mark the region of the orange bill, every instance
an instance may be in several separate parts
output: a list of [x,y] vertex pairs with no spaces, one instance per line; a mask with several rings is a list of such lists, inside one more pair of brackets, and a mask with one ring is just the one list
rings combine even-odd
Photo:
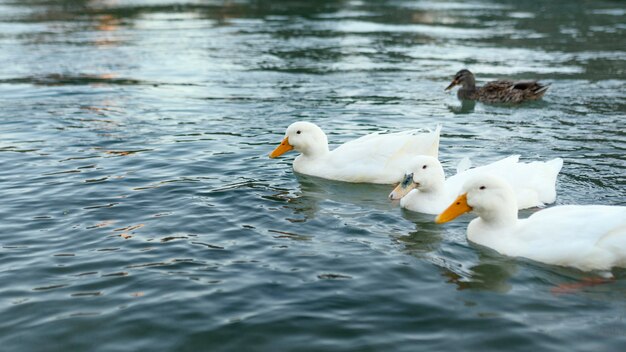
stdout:
[[467,200],[467,192],[457,197],[457,198],[449,207],[436,217],[435,222],[439,224],[444,223],[450,221],[463,214],[472,211],[472,207],[468,205]]
[[270,158],[275,158],[293,149],[294,147],[288,143],[288,137],[285,137],[282,141],[280,145],[273,150],[269,155]]
[[459,83],[456,79],[452,81],[449,86],[445,88],[446,91],[449,90],[458,84]]

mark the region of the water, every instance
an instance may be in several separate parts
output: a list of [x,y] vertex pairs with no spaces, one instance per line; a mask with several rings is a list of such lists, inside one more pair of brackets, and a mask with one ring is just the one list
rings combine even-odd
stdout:
[[[291,122],[304,119],[322,125],[334,146],[377,129],[402,130],[444,124],[440,157],[449,173],[465,155],[479,165],[518,153],[525,161],[563,157],[566,163],[558,181],[558,203],[625,205],[626,167],[626,5],[619,1],[229,1],[1,0],[0,5],[0,216],[0,343],[5,350],[349,351],[480,350],[619,350],[626,344],[626,272],[617,268],[614,282],[563,294],[553,292],[558,285],[574,284],[589,274],[502,256],[465,241],[466,217],[446,225],[434,225],[432,217],[403,211],[385,198],[392,187],[345,184],[292,174],[292,153],[274,161],[267,158]],[[476,72],[479,82],[501,77],[536,78],[552,85],[542,101],[516,106],[462,105],[453,94],[443,91],[457,70],[466,67]]]

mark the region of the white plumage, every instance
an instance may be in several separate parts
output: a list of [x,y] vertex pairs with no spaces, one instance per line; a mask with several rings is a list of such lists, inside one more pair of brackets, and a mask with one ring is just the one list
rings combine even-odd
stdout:
[[435,158],[427,156],[416,156],[410,162],[406,179],[390,194],[390,198],[395,199],[401,198],[400,205],[408,210],[430,214],[437,214],[444,210],[459,194],[464,183],[472,177],[483,175],[494,175],[499,176],[506,180],[512,187],[516,196],[518,209],[522,209],[540,206],[554,202],[556,198],[556,178],[562,167],[563,159],[557,158],[545,162],[535,161],[528,163],[519,163],[519,155],[514,155],[484,166],[468,169],[469,161],[465,160],[461,162],[464,166],[457,168],[458,173],[446,179],[444,171],[439,161]]
[[269,156],[276,157],[292,149],[301,153],[293,162],[294,171],[304,174],[334,180],[359,183],[393,184],[399,182],[404,175],[405,166],[411,158],[417,155],[428,155],[436,157],[438,154],[440,126],[433,132],[421,132],[417,130],[393,133],[373,133],[348,142],[330,151],[326,134],[315,124],[307,122],[295,122],[288,127],[282,143]]
[[508,183],[499,178],[491,176],[478,176],[467,181],[463,187],[462,194],[443,212],[437,217],[436,222],[441,223],[449,221],[463,213],[471,211],[480,217],[471,221],[467,229],[468,240],[493,249],[502,254],[514,257],[522,257],[549,264],[574,267],[583,270],[608,270],[613,267],[626,267],[626,206],[586,205],[575,205],[557,206],[539,211],[526,219],[518,219],[515,195]]

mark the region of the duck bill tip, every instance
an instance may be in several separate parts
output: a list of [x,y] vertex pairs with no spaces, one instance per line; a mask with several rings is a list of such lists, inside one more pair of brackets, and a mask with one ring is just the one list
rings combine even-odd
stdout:
[[397,185],[389,195],[389,200],[397,200],[402,198],[408,194],[411,191],[417,187],[416,183],[413,180],[413,173],[404,176],[403,180]]
[[444,91],[448,91],[458,84],[458,81],[454,80],[444,89]]
[[459,196],[458,196],[456,200],[447,208],[435,218],[435,223],[440,224],[448,222],[454,219],[463,214],[470,212],[473,208],[467,204],[467,194],[465,193]]
[[282,141],[279,146],[276,147],[273,151],[269,153],[269,157],[272,158],[276,158],[289,151],[294,149],[294,147],[289,143],[288,138],[289,137],[285,137]]

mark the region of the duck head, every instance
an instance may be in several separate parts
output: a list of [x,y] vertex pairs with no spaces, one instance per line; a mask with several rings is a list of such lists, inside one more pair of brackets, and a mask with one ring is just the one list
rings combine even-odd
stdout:
[[413,158],[409,164],[408,171],[400,184],[390,193],[389,198],[393,200],[396,200],[401,198],[408,194],[411,190],[416,189],[425,192],[437,189],[442,186],[445,181],[445,176],[444,171],[440,163],[435,157],[420,155]]
[[452,88],[457,85],[462,85],[463,87],[470,88],[475,87],[475,80],[474,76],[470,71],[466,69],[462,69],[456,73],[450,85],[445,88],[446,91]]
[[295,150],[306,156],[315,156],[315,155],[328,152],[328,140],[326,134],[315,124],[308,122],[300,121],[292,124],[287,128],[285,136],[280,145],[273,150],[269,155],[270,158],[275,158],[291,150]]
[[449,207],[436,217],[435,223],[444,223],[450,221],[463,214],[469,212],[474,212],[481,218],[487,222],[508,221],[517,219],[517,204],[514,193],[510,185],[505,181],[499,177],[482,175],[470,179],[465,183],[462,189],[462,193]]

